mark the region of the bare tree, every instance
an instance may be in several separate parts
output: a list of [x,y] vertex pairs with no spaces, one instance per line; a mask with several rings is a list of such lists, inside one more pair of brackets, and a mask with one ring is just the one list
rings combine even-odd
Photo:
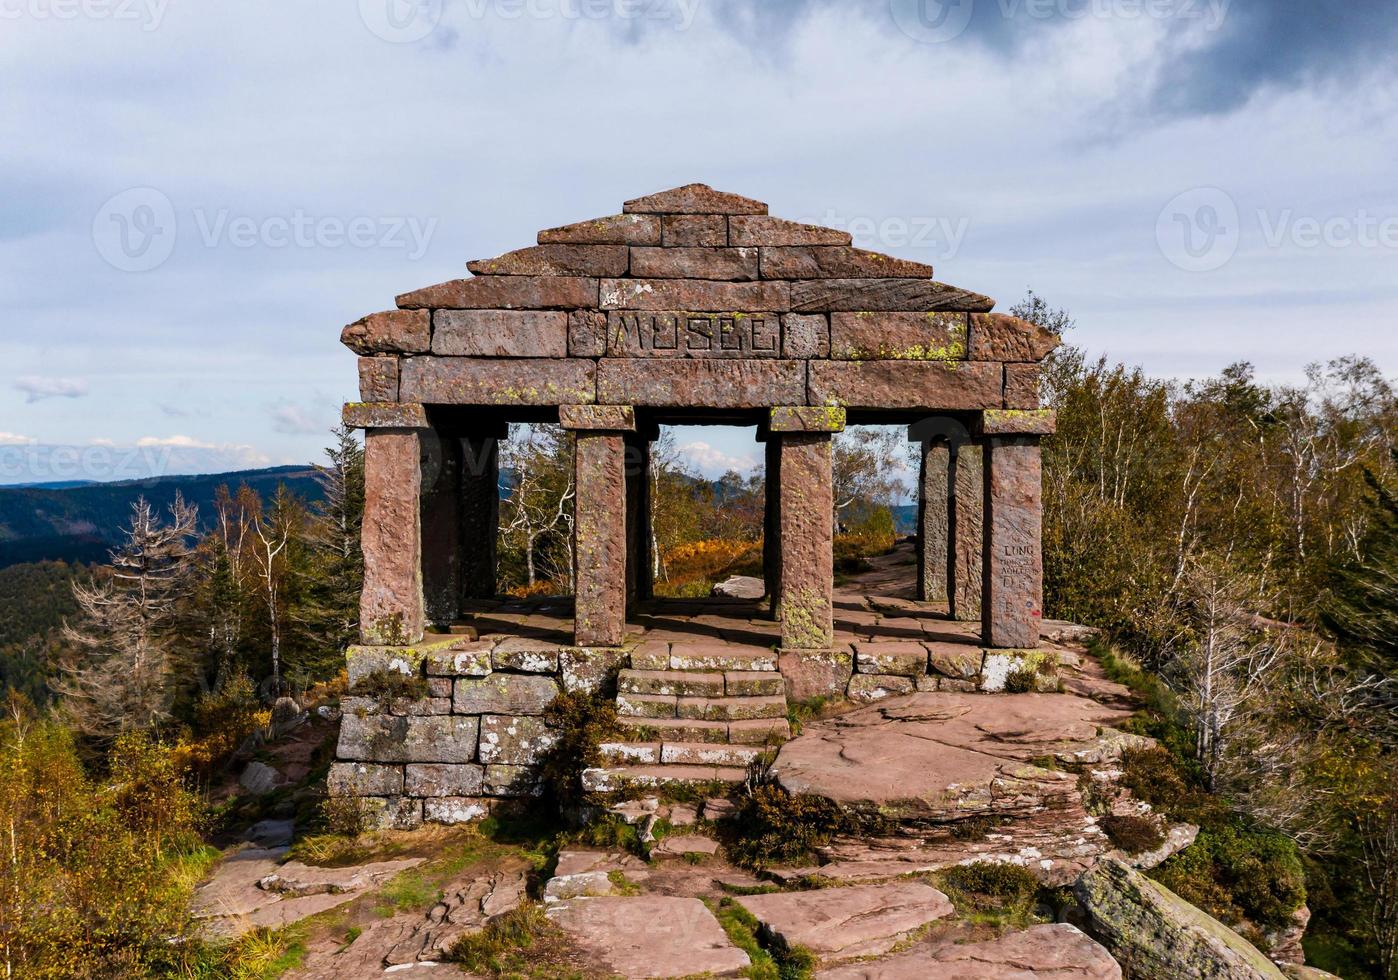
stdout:
[[854,426],[837,435],[832,443],[832,469],[834,496],[834,523],[837,530],[842,527],[842,513],[857,502],[875,505],[890,504],[907,490],[900,476],[900,462],[906,455],[906,444],[899,430],[888,427]]
[[[502,525],[507,539],[513,539],[524,558],[527,585],[535,586],[541,577],[566,579],[569,592],[573,589],[572,549],[573,507],[575,484],[567,436],[556,427],[521,425],[511,427],[510,439],[501,443],[501,465],[511,479],[509,493],[502,502]],[[566,557],[546,569],[546,556],[542,547],[545,541],[556,543]]]
[[172,693],[173,629],[177,603],[187,589],[192,537],[196,533],[197,509],[176,495],[167,525],[143,496],[132,505],[132,518],[121,546],[110,552],[110,572],[92,584],[73,583],[81,618],[80,625],[64,624],[63,635],[72,648],[61,663],[61,676],[53,683],[72,725],[92,738],[109,739],[125,731],[153,729],[168,719]]
[[1373,936],[1384,980],[1395,980],[1398,976],[1398,798],[1391,796],[1358,813],[1357,829],[1362,851],[1361,863],[1368,888],[1368,926]]

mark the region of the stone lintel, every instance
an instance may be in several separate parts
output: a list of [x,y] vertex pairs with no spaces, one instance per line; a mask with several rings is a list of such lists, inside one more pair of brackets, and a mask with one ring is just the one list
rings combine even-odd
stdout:
[[987,410],[982,413],[976,425],[977,433],[986,436],[1013,435],[1050,435],[1056,431],[1056,413],[1053,409],[1025,410],[1005,409],[1007,410]]
[[796,406],[792,407],[775,407],[770,410],[769,432],[805,432],[832,433],[844,431],[846,424],[846,409],[838,407],[816,406]]
[[352,402],[345,404],[342,414],[343,423],[349,428],[364,429],[429,429],[424,405],[414,403],[382,402]]
[[560,422],[563,429],[571,431],[595,431],[628,432],[636,431],[637,426],[634,407],[617,405],[560,405]]

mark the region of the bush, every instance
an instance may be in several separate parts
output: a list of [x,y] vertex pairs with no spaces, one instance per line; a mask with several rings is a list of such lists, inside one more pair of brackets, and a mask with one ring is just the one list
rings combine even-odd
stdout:
[[941,874],[941,883],[959,909],[1001,915],[1010,918],[1025,918],[1030,912],[1040,885],[1031,871],[1017,865],[994,862],[977,862],[950,868]]
[[583,770],[602,765],[600,745],[617,735],[618,729],[615,701],[600,693],[573,691],[559,694],[545,709],[544,720],[556,733],[556,742],[543,758],[540,769],[546,790],[562,811],[571,811],[583,803],[586,796],[582,783]]
[[1295,842],[1273,831],[1246,828],[1235,825],[1202,829],[1194,845],[1171,858],[1152,873],[1154,877],[1171,890],[1227,924],[1234,925],[1246,920],[1263,929],[1284,926],[1305,901],[1305,876]]
[[753,868],[793,863],[808,858],[816,849],[842,833],[858,833],[863,829],[859,820],[844,811],[834,802],[822,797],[789,794],[776,785],[760,785],[740,801],[733,815],[722,826],[729,854],[736,863]]
[[1099,824],[1113,844],[1128,855],[1135,855],[1154,850],[1164,843],[1166,835],[1159,819],[1152,816],[1124,815],[1109,815],[1100,819]]

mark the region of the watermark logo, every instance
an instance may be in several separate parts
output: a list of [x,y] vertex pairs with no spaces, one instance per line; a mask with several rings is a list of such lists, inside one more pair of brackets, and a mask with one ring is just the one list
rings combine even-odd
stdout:
[[383,40],[392,43],[412,43],[422,40],[431,34],[440,24],[444,7],[443,0],[359,0],[359,13],[362,21],[371,32]]
[[163,264],[173,252],[178,233],[178,225],[173,204],[167,195],[152,187],[139,187],[120,192],[104,203],[93,220],[92,235],[97,250],[104,260],[118,270],[129,272],[149,271]]
[[955,218],[944,216],[888,216],[882,217],[842,215],[830,208],[821,216],[799,218],[801,222],[849,232],[856,246],[878,250],[915,248],[928,250],[930,257],[942,260],[952,259],[959,253],[970,225],[970,219],[964,216]]
[[1205,272],[1217,270],[1226,264],[1236,252],[1240,241],[1241,226],[1237,205],[1227,193],[1216,187],[1201,187],[1182,192],[1165,205],[1157,217],[1156,238],[1158,246],[1167,260],[1180,269],[1191,272]]
[[0,20],[67,21],[84,20],[138,23],[142,31],[149,32],[159,29],[170,0],[0,0]]
[[975,0],[890,0],[890,12],[893,20],[900,30],[915,41],[928,44],[941,43],[953,40],[965,32],[973,16]]

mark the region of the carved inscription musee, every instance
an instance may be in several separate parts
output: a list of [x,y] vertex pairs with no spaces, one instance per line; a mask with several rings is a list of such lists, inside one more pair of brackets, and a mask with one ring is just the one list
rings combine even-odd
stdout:
[[607,353],[610,357],[765,358],[775,358],[781,354],[780,315],[765,313],[726,313],[609,311]]

